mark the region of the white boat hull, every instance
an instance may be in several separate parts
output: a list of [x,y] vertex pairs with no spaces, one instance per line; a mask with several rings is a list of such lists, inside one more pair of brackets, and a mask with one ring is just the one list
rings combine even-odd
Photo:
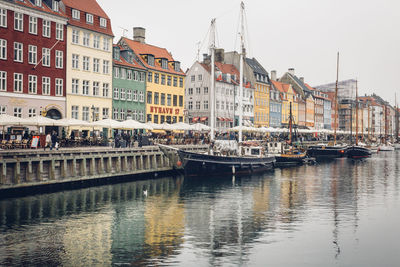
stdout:
[[394,144],[394,148],[397,150],[400,150],[400,144]]
[[388,146],[384,145],[385,146],[379,146],[379,151],[393,151],[396,149],[392,146]]

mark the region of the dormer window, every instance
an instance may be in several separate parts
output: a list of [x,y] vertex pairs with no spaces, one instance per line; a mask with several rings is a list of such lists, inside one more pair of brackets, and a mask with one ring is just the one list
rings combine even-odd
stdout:
[[180,72],[180,62],[175,62],[174,65],[174,69],[176,72]]
[[54,0],[51,2],[53,3],[52,8],[53,6],[53,11],[58,12],[59,12],[59,2]]
[[42,0],[35,0],[35,5],[39,7],[42,7]]
[[80,20],[80,11],[75,9],[72,9],[72,18],[75,19]]
[[118,47],[114,47],[113,51],[114,49],[114,60],[120,60],[120,51]]
[[147,60],[148,65],[153,66],[154,66],[154,56],[152,55],[148,55]]
[[104,18],[100,18],[100,26],[104,28],[108,27],[107,26],[107,20]]
[[161,59],[161,67],[164,69],[168,69],[168,61],[165,59]]
[[88,13],[86,15],[86,22],[90,24],[93,24],[93,15]]

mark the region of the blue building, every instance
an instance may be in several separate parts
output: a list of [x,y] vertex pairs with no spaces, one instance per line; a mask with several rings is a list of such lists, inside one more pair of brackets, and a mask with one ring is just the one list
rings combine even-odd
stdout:
[[269,109],[270,107],[269,116],[269,123],[270,127],[278,128],[281,127],[282,117],[282,102],[280,92],[271,82],[270,97],[270,102]]

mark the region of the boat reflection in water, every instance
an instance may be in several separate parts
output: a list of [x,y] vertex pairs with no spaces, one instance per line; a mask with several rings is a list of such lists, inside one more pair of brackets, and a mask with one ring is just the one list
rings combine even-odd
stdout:
[[186,266],[203,266],[236,265],[264,266],[266,262],[274,266],[327,266],[362,265],[367,262],[374,266],[396,266],[400,257],[395,249],[398,242],[398,231],[396,222],[400,220],[399,210],[400,196],[400,153],[381,153],[367,161],[349,161],[341,159],[316,165],[305,165],[295,168],[279,169],[259,175],[235,177],[230,176],[210,177],[175,177],[125,183],[0,201],[0,266],[157,266],[161,265]]

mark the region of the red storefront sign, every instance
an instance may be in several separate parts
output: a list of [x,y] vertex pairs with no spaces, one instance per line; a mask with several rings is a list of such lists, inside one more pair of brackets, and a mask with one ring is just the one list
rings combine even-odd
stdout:
[[163,114],[173,114],[178,115],[180,112],[179,108],[175,108],[175,109],[167,107],[162,107],[150,106],[150,113]]

